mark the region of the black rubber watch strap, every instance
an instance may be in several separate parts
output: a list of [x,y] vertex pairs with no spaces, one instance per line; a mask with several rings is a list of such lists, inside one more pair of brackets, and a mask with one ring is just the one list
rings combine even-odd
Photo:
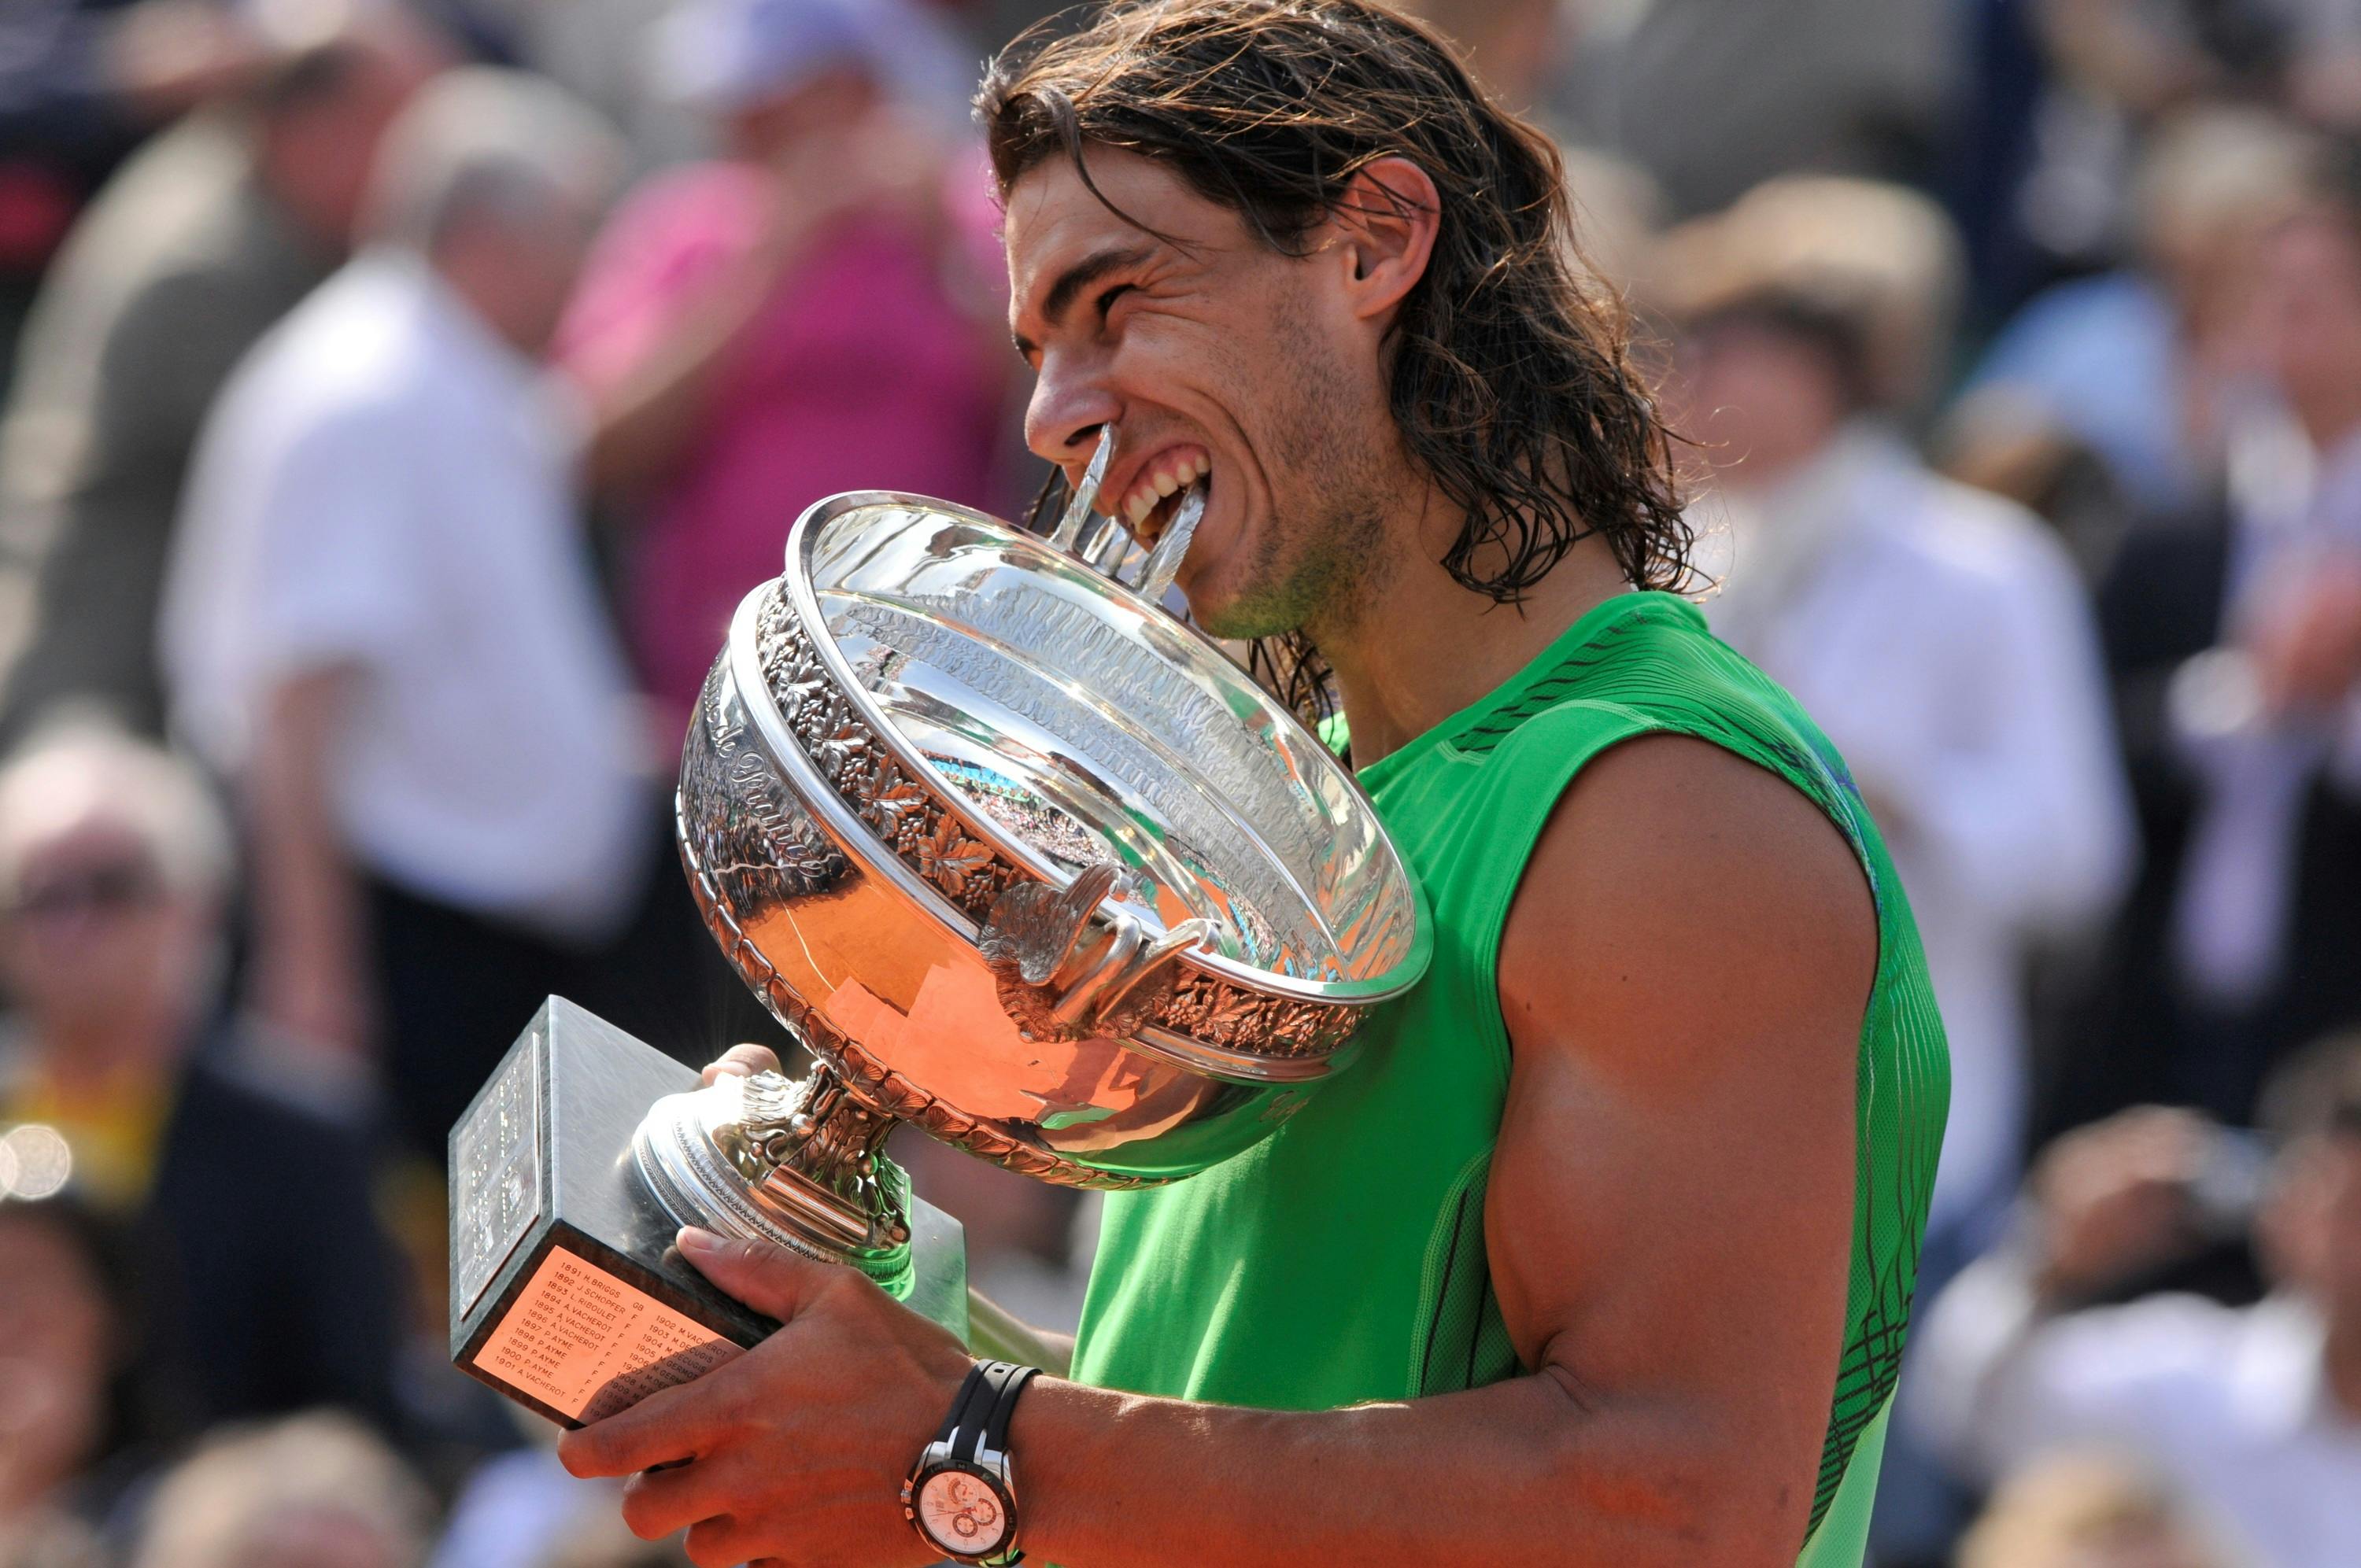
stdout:
[[949,1443],[966,1422],[971,1403],[983,1386],[987,1363],[977,1363],[971,1367],[957,1394],[951,1402],[944,1421],[934,1441],[939,1443]]
[[1010,1376],[997,1381],[996,1398],[986,1420],[983,1438],[984,1445],[990,1451],[1005,1453],[1007,1447],[1007,1431],[1018,1397],[1032,1378],[1038,1375],[1039,1369],[1027,1366],[1009,1367]]
[[960,1462],[973,1463],[984,1437],[988,1420],[1010,1379],[1027,1370],[1013,1364],[996,1361],[981,1363],[982,1382],[973,1401],[962,1410],[957,1433],[952,1440],[951,1456]]

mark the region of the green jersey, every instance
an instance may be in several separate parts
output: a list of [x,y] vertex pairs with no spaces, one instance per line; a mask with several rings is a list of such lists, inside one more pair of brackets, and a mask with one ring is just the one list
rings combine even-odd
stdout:
[[1269,1409],[1315,1409],[1464,1390],[1520,1374],[1489,1276],[1483,1236],[1487,1179],[1511,1069],[1495,975],[1499,938],[1523,867],[1558,798],[1588,761],[1614,743],[1648,733],[1684,733],[1714,742],[1780,775],[1815,802],[1847,837],[1865,871],[1878,916],[1880,958],[1858,1049],[1856,1173],[1847,1329],[1802,1563],[1859,1563],[1949,1092],[1948,1057],[1918,937],[1891,862],[1840,759],[1791,697],[1709,633],[1697,610],[1671,595],[1635,592],[1596,607],[1510,683],[1360,773],[1397,844],[1423,884],[1434,918],[1434,961],[1420,987],[1365,1025],[1364,1056],[1268,1139],[1235,1159],[1172,1186],[1110,1196],[1076,1353],[1075,1376],[1105,1387]]

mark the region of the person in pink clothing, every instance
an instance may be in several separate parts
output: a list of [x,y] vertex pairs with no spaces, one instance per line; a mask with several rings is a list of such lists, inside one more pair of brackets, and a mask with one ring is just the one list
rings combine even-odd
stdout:
[[558,358],[589,401],[593,433],[587,459],[595,487],[641,511],[624,589],[627,627],[650,694],[682,724],[742,595],[778,573],[786,527],[811,502],[847,489],[900,488],[985,507],[996,500],[1006,349],[997,335],[1004,291],[985,172],[929,138],[925,120],[905,109],[907,62],[929,39],[923,14],[879,0],[689,0],[663,33],[664,65],[680,94],[715,115],[730,155],[655,174],[617,210],[595,248],[559,340]]

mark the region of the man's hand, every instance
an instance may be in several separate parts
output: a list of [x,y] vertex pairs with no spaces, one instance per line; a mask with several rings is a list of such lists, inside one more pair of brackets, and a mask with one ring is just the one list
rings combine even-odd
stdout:
[[701,1084],[709,1087],[721,1076],[749,1077],[761,1072],[777,1072],[783,1069],[775,1054],[769,1047],[749,1043],[735,1046],[702,1069]]
[[2268,708],[2273,713],[2333,711],[2345,702],[2361,677],[2361,560],[2340,551],[2309,558],[2262,587],[2247,640]]
[[2190,1190],[2207,1157],[2212,1126],[2194,1112],[2141,1106],[2064,1135],[2043,1156],[2029,1184],[2036,1208],[2037,1240],[2037,1287],[2050,1300],[2078,1300],[2099,1293],[2135,1274],[2187,1254],[2198,1241]]
[[[627,1409],[564,1437],[558,1457],[577,1477],[629,1475],[622,1517],[636,1535],[652,1540],[687,1528],[687,1555],[702,1568],[750,1563],[890,1568],[937,1560],[905,1520],[898,1497],[903,1480],[950,1408],[972,1361],[950,1333],[902,1307],[852,1268],[814,1262],[769,1244],[728,1240],[694,1229],[681,1233],[680,1251],[716,1285],[784,1327],[747,1354],[692,1382],[659,1391]],[[741,1046],[707,1071],[731,1070],[770,1053]]]

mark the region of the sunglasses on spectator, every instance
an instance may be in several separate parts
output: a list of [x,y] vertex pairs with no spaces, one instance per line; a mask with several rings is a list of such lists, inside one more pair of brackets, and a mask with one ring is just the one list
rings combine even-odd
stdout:
[[47,878],[28,879],[21,883],[7,913],[17,918],[46,919],[77,916],[112,916],[153,905],[160,897],[163,886],[152,868],[134,861],[84,869]]

